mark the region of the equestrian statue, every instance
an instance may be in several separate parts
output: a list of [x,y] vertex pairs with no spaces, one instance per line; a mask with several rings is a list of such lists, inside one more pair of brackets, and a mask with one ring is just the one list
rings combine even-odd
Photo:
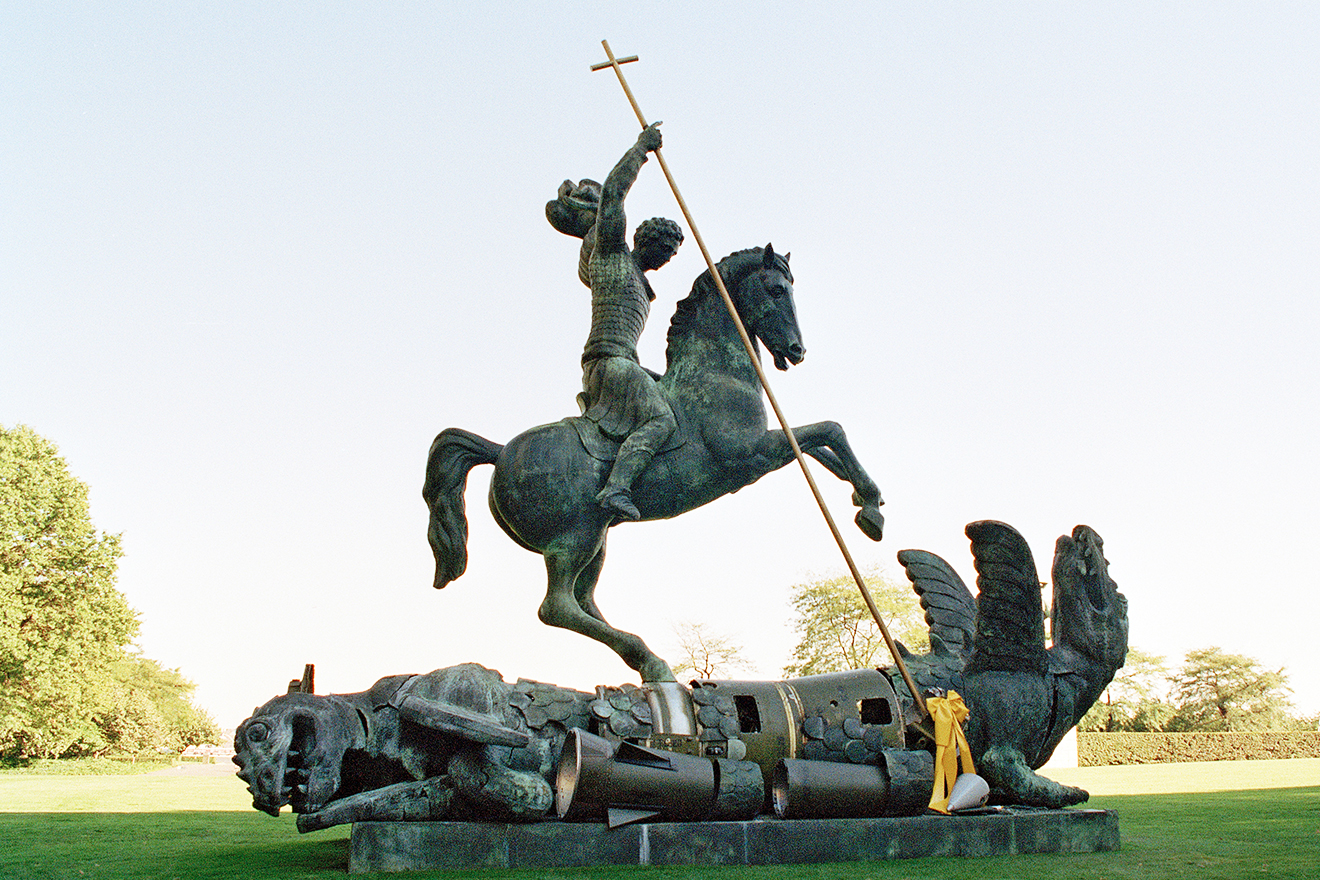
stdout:
[[[538,611],[543,623],[572,630],[607,644],[646,682],[674,681],[670,667],[637,636],[609,626],[594,599],[609,529],[618,522],[672,518],[744,487],[795,459],[783,430],[769,430],[756,369],[708,269],[677,307],[667,335],[667,369],[662,376],[641,367],[636,347],[654,296],[645,274],[666,264],[676,252],[683,235],[674,222],[656,218],[640,225],[631,248],[627,247],[624,201],[644,162],[662,144],[658,123],[645,129],[600,186],[588,180],[561,185],[559,199],[547,206],[547,217],[558,230],[583,239],[578,276],[592,289],[592,323],[583,355],[582,415],[527,430],[503,445],[455,427],[441,432],[430,447],[423,496],[430,510],[428,537],[436,559],[435,588],[442,588],[465,571],[467,531],[463,492],[472,467],[494,464],[488,502],[494,519],[518,545],[544,555],[548,576],[547,594]],[[796,316],[789,259],[768,245],[732,253],[715,266],[758,355],[763,344],[780,371],[802,362],[805,352]],[[852,485],[857,524],[870,539],[882,539],[881,491],[861,466],[838,423],[822,422],[792,429],[799,448]]]

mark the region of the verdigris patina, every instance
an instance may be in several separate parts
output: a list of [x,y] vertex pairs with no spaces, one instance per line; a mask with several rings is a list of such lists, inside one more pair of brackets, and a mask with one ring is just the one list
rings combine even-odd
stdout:
[[871,789],[865,802],[843,803],[828,790],[810,793],[838,815],[898,815],[923,812],[933,781],[933,762],[927,751],[905,749],[899,704],[888,677],[880,670],[861,670],[775,682],[709,681],[663,685],[679,695],[679,705],[664,707],[656,685],[601,687],[587,693],[523,679],[510,686],[498,673],[473,663],[423,674],[385,677],[366,692],[339,695],[287,694],[260,706],[235,732],[235,761],[258,809],[276,816],[285,804],[293,807],[301,832],[357,821],[416,821],[470,819],[507,822],[539,821],[553,810],[563,819],[623,824],[655,818],[693,820],[754,818],[768,803],[767,792],[780,761],[804,753],[815,757],[794,765],[835,764],[854,774],[833,775],[854,791],[859,777]]
[[922,690],[957,690],[971,711],[964,729],[979,772],[996,790],[1002,802],[1058,808],[1086,801],[1087,792],[1039,776],[1033,771],[1045,764],[1064,735],[1081,719],[1124,663],[1128,642],[1127,602],[1109,576],[1101,536],[1084,524],[1056,540],[1052,573],[1051,644],[1047,649],[1040,583],[1030,549],[1021,534],[1003,522],[983,521],[967,525],[977,572],[978,597],[973,597],[949,563],[927,551],[905,550],[897,555],[921,600],[930,628],[930,653],[904,658]]
[[[795,459],[783,430],[769,430],[757,372],[708,270],[696,279],[689,295],[679,303],[668,332],[667,372],[655,378],[637,364],[635,345],[650,302],[643,273],[671,257],[677,240],[660,233],[630,252],[622,245],[623,199],[647,152],[660,144],[658,130],[648,128],[620,162],[603,189],[588,274],[593,293],[593,327],[583,356],[586,415],[526,430],[504,446],[457,427],[441,431],[430,449],[423,495],[430,509],[429,539],[436,558],[435,588],[442,588],[465,571],[467,528],[463,497],[469,470],[480,464],[495,464],[488,501],[494,518],[516,543],[545,556],[549,584],[538,614],[544,623],[570,629],[605,643],[646,681],[673,681],[669,666],[638,637],[608,625],[593,596],[604,559],[607,531],[622,519],[652,520],[673,517],[742,488]],[[796,316],[789,259],[769,246],[734,252],[716,266],[751,339],[767,348],[779,370],[802,362],[805,353]],[[841,427],[832,421],[792,429],[798,445],[836,476],[852,484],[857,524],[873,541],[882,538],[881,493],[856,458]],[[564,228],[573,234],[590,219],[591,186],[568,187],[587,193],[565,208]]]
[[[235,732],[236,762],[258,809],[274,814],[289,803],[303,831],[354,821],[464,819],[537,822],[555,809],[564,818],[606,818],[613,824],[649,818],[749,817],[770,806],[783,818],[906,815],[923,812],[931,792],[934,765],[910,698],[892,684],[899,678],[885,670],[860,670],[781,681],[699,681],[599,687],[592,694],[525,679],[507,685],[498,673],[472,663],[426,673],[385,677],[366,692],[342,695],[288,694],[259,707]],[[1022,535],[1003,523],[984,521],[967,526],[978,573],[979,597],[974,598],[947,562],[923,550],[899,553],[931,623],[931,651],[905,659],[923,689],[959,692],[970,710],[965,732],[977,767],[1002,803],[1057,808],[1085,801],[1087,793],[1035,774],[1123,664],[1127,643],[1126,601],[1109,577],[1100,537],[1085,525],[1058,539],[1054,562],[1053,646],[1046,649],[1039,581]]]
[[583,249],[591,247],[586,267],[592,295],[592,322],[583,355],[583,415],[605,436],[620,443],[608,480],[596,497],[601,506],[619,520],[637,521],[641,516],[631,497],[631,485],[677,428],[673,409],[660,393],[653,375],[640,365],[636,347],[655,296],[644,273],[662,267],[675,255],[683,235],[673,221],[650,219],[636,230],[634,250],[627,246],[624,200],[648,154],[661,147],[660,130],[654,125],[643,130],[636,143],[622,158],[604,182],[596,221],[584,240]]
[[[248,783],[255,808],[276,816],[286,803],[299,815],[299,830],[307,831],[347,822],[367,820],[415,820],[441,818],[515,821],[541,818],[552,805],[552,791],[545,775],[552,773],[568,726],[585,725],[591,695],[534,682],[505,683],[498,673],[473,663],[422,674],[384,677],[366,692],[338,695],[291,694],[279,696],[260,707],[235,732],[235,746],[239,777]],[[530,708],[534,700],[551,711],[519,712],[518,705]]]

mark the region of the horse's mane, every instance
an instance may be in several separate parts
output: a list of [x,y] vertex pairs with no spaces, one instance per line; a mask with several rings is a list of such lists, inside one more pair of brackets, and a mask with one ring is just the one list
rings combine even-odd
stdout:
[[[677,339],[686,333],[696,313],[697,307],[709,296],[718,296],[718,289],[708,268],[695,279],[689,295],[678,303],[667,333],[667,360]],[[764,248],[756,247],[733,252],[718,262],[716,266],[731,296],[735,296],[737,288],[746,275],[761,268],[763,263]],[[792,282],[792,274],[784,255],[775,253],[775,268],[781,272]]]

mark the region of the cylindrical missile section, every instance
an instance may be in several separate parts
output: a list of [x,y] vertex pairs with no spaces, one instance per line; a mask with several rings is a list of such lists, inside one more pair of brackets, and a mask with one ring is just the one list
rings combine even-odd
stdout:
[[556,771],[556,813],[566,821],[606,821],[612,827],[645,820],[668,821],[735,820],[753,818],[760,811],[764,791],[758,766],[751,763],[693,756],[653,749],[628,742],[614,743],[577,728],[569,731]]
[[646,683],[640,688],[599,690],[592,707],[592,731],[570,728],[556,770],[556,813],[568,821],[605,821],[614,826],[640,821],[746,820],[771,808],[782,818],[868,817],[918,814],[925,809],[933,783],[933,759],[927,751],[906,751],[902,706],[886,673],[867,669],[778,681],[697,680],[688,688],[676,682]]
[[648,682],[644,687],[652,725],[654,731],[682,736],[696,736],[696,724],[690,692],[682,683],[675,682]]
[[780,819],[810,819],[852,817],[873,817],[885,815],[888,791],[888,778],[880,766],[793,759],[783,759],[777,764],[771,788],[773,808]]
[[750,760],[760,764],[767,787],[771,785],[775,767],[781,758],[862,764],[877,764],[884,749],[904,749],[904,726],[899,700],[887,675],[877,669],[864,669],[779,681],[693,681],[692,696],[702,754]]
[[777,763],[771,787],[771,800],[776,815],[782,819],[852,818],[915,815],[925,811],[934,782],[934,758],[926,751],[884,750],[879,764],[854,764],[796,759],[784,759]]

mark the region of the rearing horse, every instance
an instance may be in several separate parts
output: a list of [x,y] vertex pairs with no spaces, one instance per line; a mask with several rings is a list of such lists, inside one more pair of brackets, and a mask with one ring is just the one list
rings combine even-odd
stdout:
[[[576,631],[608,645],[646,681],[673,681],[671,669],[638,636],[610,627],[595,602],[594,593],[604,560],[606,537],[613,520],[595,499],[607,479],[618,445],[602,437],[593,423],[577,417],[527,430],[502,446],[460,428],[441,431],[430,449],[423,495],[431,511],[428,535],[437,563],[434,586],[441,589],[464,572],[467,561],[464,492],[469,471],[478,464],[495,464],[488,500],[494,519],[516,543],[545,557],[549,584],[538,614],[543,623]],[[632,495],[644,521],[673,517],[742,488],[795,459],[783,430],[770,430],[755,369],[708,270],[697,278],[689,296],[679,303],[668,332],[667,371],[657,384],[677,415],[677,431],[633,485]],[[750,337],[766,347],[781,371],[802,361],[805,353],[795,311],[789,262],[768,246],[732,253],[716,266]],[[841,427],[832,421],[792,429],[799,446],[836,476],[852,484],[857,525],[873,540],[881,540],[880,490],[858,462]]]

